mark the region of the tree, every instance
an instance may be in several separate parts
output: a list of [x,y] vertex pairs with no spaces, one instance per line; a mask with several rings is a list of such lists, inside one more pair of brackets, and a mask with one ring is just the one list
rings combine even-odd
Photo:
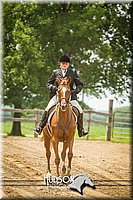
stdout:
[[[45,52],[46,63],[49,65],[57,62],[57,57],[63,52],[67,52],[71,56],[74,67],[79,71],[83,81],[86,89],[86,93],[93,94],[96,96],[100,96],[101,94],[105,93],[107,89],[113,94],[118,95],[116,94],[122,95],[124,91],[129,92],[131,79],[131,56],[130,25],[131,15],[130,4],[69,4],[50,4],[46,6],[44,5],[38,6],[38,11],[43,14],[39,19],[43,18],[42,23],[36,22],[39,24],[40,38],[41,38],[40,43],[42,44],[42,48]],[[44,37],[48,33],[49,37]]]
[[30,107],[45,107],[48,101],[49,96],[45,84],[53,68],[54,70],[57,66],[58,59],[63,52],[67,53],[71,56],[72,62],[72,67],[75,67],[79,72],[85,87],[85,92],[99,96],[104,93],[107,88],[114,94],[121,94],[130,87],[131,66],[130,59],[131,56],[130,43],[130,4],[107,4],[71,3],[49,3],[45,4],[23,3],[24,4],[16,3],[3,3],[4,33],[4,103],[14,105],[15,108]]
[[[28,13],[32,14],[36,8],[36,6],[27,5],[15,4],[5,4],[4,7],[4,91],[5,95],[4,102],[5,104],[12,105],[16,108],[22,108],[28,103],[32,108],[32,102],[35,98],[36,106],[38,106],[42,101],[43,95],[37,93],[39,87],[41,91],[46,83],[42,80],[40,84],[40,79],[43,80],[43,78],[41,75],[41,71],[38,69],[41,68],[42,64],[43,63],[41,59],[40,48],[38,41],[36,38],[37,37],[32,30],[32,28],[26,22]],[[22,135],[20,126],[20,122],[14,122],[11,132],[11,135]],[[14,117],[21,117],[20,113],[14,113]],[[26,12],[26,15],[22,14]]]

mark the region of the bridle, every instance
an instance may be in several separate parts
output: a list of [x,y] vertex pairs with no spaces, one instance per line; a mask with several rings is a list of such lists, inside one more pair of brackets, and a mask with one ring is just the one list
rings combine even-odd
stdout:
[[[58,93],[58,96],[59,100],[58,98],[59,104],[60,106],[62,111],[65,111],[64,107],[65,108],[66,108],[70,100],[70,94],[69,96],[68,94],[69,97],[66,97],[64,94],[63,97],[59,97],[59,95],[60,91],[64,88],[66,88],[66,92],[68,90],[69,93],[70,91],[70,87],[66,84],[61,84],[58,88],[57,95]],[[62,105],[62,101],[63,99],[65,103],[63,104]]]
[[[62,96],[64,97],[59,97],[59,93],[63,88],[64,86],[66,89],[66,91],[67,89],[70,94],[70,86],[69,86],[66,84],[62,84],[60,85],[59,85],[58,89],[57,93],[58,91],[58,96],[59,100],[58,98],[59,103],[58,104],[60,107],[62,112],[65,112],[68,105],[70,101],[70,97],[71,97],[69,93],[68,97]],[[64,142],[65,132],[70,128],[72,117],[72,112],[70,112],[69,115],[69,120],[66,127],[62,126],[62,124],[60,122],[58,117],[56,115],[57,120],[58,118],[57,123],[59,127],[63,132],[63,140]],[[61,103],[62,103],[62,100],[65,100],[66,104],[64,108],[63,107]]]

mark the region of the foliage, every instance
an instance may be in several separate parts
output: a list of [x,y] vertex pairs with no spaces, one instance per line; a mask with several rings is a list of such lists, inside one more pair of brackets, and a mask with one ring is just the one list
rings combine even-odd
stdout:
[[[36,40],[37,36],[28,23],[28,14],[34,12],[37,6],[28,4],[23,5],[21,4],[5,4],[4,7],[4,17],[3,15],[4,21],[4,90],[5,96],[4,100],[5,104],[13,104],[17,108],[21,108],[24,103],[24,107],[33,106],[33,105],[39,107],[40,103],[43,98],[45,103],[43,88],[45,87],[45,83],[44,76],[42,76],[42,68],[45,72],[45,66],[42,66],[43,62],[41,56],[40,45],[37,39]],[[45,96],[48,96],[46,92]]]
[[87,3],[24,3],[3,3],[3,37],[4,41],[3,48],[3,70],[4,104],[8,105],[12,105],[16,108],[24,108],[28,107],[33,108],[44,108],[48,102],[49,98],[49,92],[46,86],[46,82],[52,71],[54,69],[58,67],[58,58],[64,53],[68,53],[72,61],[70,66],[76,68],[79,73],[84,84],[84,92],[90,94],[97,96],[104,94],[107,89],[113,94],[118,94],[122,95],[123,91],[128,92],[130,87],[131,67],[131,49],[130,51],[131,40],[130,25],[132,4],[109,4],[95,3],[91,4]]
[[91,110],[91,108],[86,104],[82,101],[79,101],[79,103],[83,110]]
[[123,90],[127,90],[129,86],[130,68],[129,60],[131,52],[130,49],[130,12],[130,4],[106,4],[70,3],[66,4],[58,3],[37,4],[33,3],[3,3],[4,39],[4,85],[5,103],[10,104],[23,104],[27,106],[37,107],[42,106],[42,102],[44,102],[44,106],[48,100],[48,91],[46,88],[45,84],[52,70],[57,67],[57,62],[60,55],[64,52],[69,53],[72,59],[72,64],[79,72],[87,92],[91,94],[101,95],[107,88],[115,94],[119,93],[121,94]]

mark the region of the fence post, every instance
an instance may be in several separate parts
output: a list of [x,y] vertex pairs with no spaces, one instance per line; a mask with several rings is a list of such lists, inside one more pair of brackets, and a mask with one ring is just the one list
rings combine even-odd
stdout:
[[[88,116],[89,114],[88,118],[87,122],[88,120],[88,133],[90,130],[90,124],[91,116],[91,112],[88,112]],[[86,140],[89,140],[89,135],[87,135]]]
[[[108,123],[112,124],[112,120],[113,108],[113,100],[109,100],[109,112],[107,112],[111,115],[107,117],[107,123]],[[111,137],[111,127],[112,129],[111,125],[108,125],[106,131],[106,139],[104,140],[109,141],[110,141]]]
[[[39,126],[38,125],[39,119],[39,113],[36,113],[35,116],[36,116],[35,127]],[[38,138],[38,133],[37,135],[34,131],[34,138]]]

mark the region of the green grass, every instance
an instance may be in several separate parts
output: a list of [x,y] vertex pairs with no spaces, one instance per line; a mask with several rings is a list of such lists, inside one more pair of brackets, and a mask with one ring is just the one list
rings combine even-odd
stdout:
[[[31,123],[21,122],[21,128],[22,134],[26,136],[30,135],[34,135],[33,130],[35,126],[34,123]],[[5,135],[9,135],[11,131],[12,127],[12,122],[4,122],[6,123],[2,123],[3,129],[3,134]]]
[[[102,125],[97,125],[91,124],[91,126],[89,132],[89,140],[96,140],[105,141],[106,129],[106,127]],[[111,141],[114,142],[127,143],[131,143],[131,131],[130,129],[124,130],[119,129],[121,128],[115,128],[114,131],[116,132],[120,132],[124,131],[129,134],[121,134],[122,137],[125,137],[123,138],[119,138],[111,137]],[[33,130],[35,126],[34,123],[30,123],[22,122],[21,125],[22,134],[26,136],[34,136]],[[3,131],[2,135],[9,135],[11,131],[12,126],[12,122],[4,122],[6,123],[2,123],[3,127]],[[75,139],[82,140],[87,140],[87,137],[83,137],[79,138],[77,130],[76,131]],[[87,130],[87,124],[85,127],[85,130]],[[118,134],[114,134],[114,136],[118,136]]]
[[[89,132],[89,140],[105,140],[105,130],[106,130],[104,126],[91,126]],[[78,139],[79,139],[78,133],[76,130],[76,134],[75,138]],[[85,140],[87,139],[87,136],[85,137],[80,138],[83,140]],[[87,131],[87,126],[83,127],[85,128],[85,131]]]

